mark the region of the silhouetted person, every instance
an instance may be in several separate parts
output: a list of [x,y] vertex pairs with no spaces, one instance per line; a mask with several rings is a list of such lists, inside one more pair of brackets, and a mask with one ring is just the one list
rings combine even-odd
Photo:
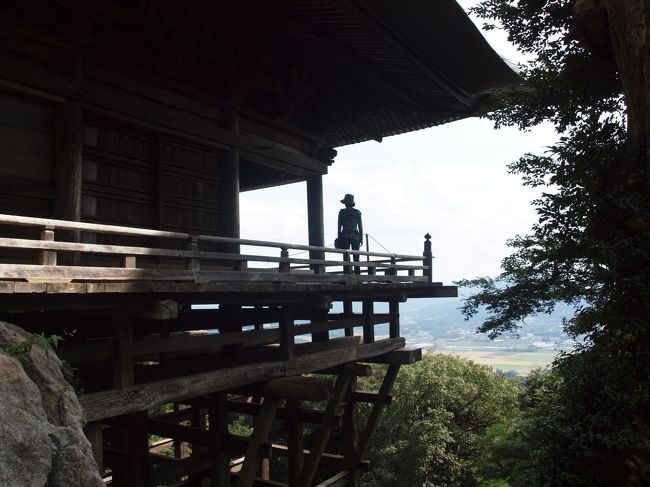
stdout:
[[[363,236],[363,230],[361,212],[354,208],[355,203],[353,194],[346,194],[344,199],[340,200],[346,207],[339,211],[337,232],[338,236],[338,241],[337,248],[346,249],[358,250],[362,244]],[[353,254],[354,261],[359,262],[359,254]],[[355,273],[360,274],[360,268],[355,266]]]

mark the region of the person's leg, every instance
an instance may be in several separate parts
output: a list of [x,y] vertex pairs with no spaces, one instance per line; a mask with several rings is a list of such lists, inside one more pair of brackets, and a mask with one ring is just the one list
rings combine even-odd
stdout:
[[[350,244],[352,250],[357,250],[357,252],[360,248],[360,242],[358,241],[351,241]],[[353,254],[353,260],[358,263],[360,259],[358,254]],[[360,274],[360,267],[355,266],[354,269],[354,273],[356,274]]]

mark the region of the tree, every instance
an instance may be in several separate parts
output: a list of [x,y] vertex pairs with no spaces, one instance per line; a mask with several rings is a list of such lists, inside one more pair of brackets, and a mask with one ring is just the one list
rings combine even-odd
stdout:
[[[482,437],[490,426],[516,414],[519,388],[515,382],[495,373],[488,367],[448,355],[426,354],[421,362],[402,368],[393,388],[393,402],[382,415],[369,456],[372,466],[371,471],[364,475],[362,485],[366,487],[460,486],[477,486],[477,460],[481,452]],[[366,379],[361,379],[361,388],[378,388],[382,373]]]
[[649,346],[650,286],[650,111],[650,42],[650,6],[645,0],[525,0],[485,0],[474,10],[479,16],[506,29],[512,42],[532,59],[520,71],[526,88],[499,96],[486,114],[497,125],[515,125],[524,130],[545,120],[554,124],[560,140],[543,155],[527,154],[509,166],[511,172],[522,175],[524,184],[546,189],[535,203],[540,218],[529,235],[515,237],[509,243],[514,252],[502,262],[502,273],[497,279],[481,278],[461,282],[481,289],[465,301],[464,311],[468,317],[484,306],[491,314],[479,330],[493,336],[516,330],[527,315],[551,311],[558,301],[574,305],[576,313],[565,325],[567,333],[584,341],[575,350],[559,357],[554,366],[557,387],[548,397],[536,424],[540,453],[538,464],[545,485],[641,485],[650,475],[650,350]]

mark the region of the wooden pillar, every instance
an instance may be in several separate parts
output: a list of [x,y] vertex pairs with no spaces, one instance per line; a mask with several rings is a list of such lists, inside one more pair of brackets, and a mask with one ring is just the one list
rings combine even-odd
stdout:
[[[348,318],[353,316],[353,302],[350,300],[344,300],[343,303],[343,312],[344,316]],[[351,327],[346,327],[344,330],[345,336],[353,336],[354,334],[354,327],[350,326]]]
[[374,324],[373,320],[374,314],[374,304],[372,300],[367,299],[363,301],[363,314],[364,318],[363,331],[363,340],[364,344],[368,343],[372,343],[375,341]]
[[[53,218],[75,221],[81,221],[82,167],[82,155],[84,127],[82,105],[77,101],[71,100],[59,107],[55,115],[55,123],[54,132],[55,138],[54,179],[55,189],[54,193]],[[80,231],[58,231],[58,240],[65,241],[80,242]],[[68,265],[77,263],[79,259],[79,254],[62,253],[59,264]]]
[[433,273],[432,270],[432,261],[433,259],[431,245],[431,236],[428,232],[424,237],[425,238],[423,256],[423,266],[428,268],[423,270],[423,275],[428,277],[428,281],[432,282]]
[[281,315],[279,322],[280,334],[280,350],[281,360],[289,361],[294,359],[295,353],[294,330],[293,331],[294,323],[294,319],[292,311],[289,305],[286,304],[282,306]]
[[84,431],[91,445],[93,456],[97,464],[100,475],[103,473],[103,442],[102,421],[97,421],[95,422],[90,422],[85,426]]
[[[225,235],[229,237],[240,238],[240,232],[239,197],[240,187],[240,150],[238,146],[231,147],[229,155],[225,159],[223,181],[224,227]],[[228,128],[235,134],[239,134],[239,116],[237,112],[232,112],[228,124]],[[227,252],[240,253],[240,246],[237,244],[229,244],[224,247]]]
[[351,481],[349,485],[356,486],[359,479],[358,465],[356,459],[356,451],[358,439],[358,434],[356,422],[357,407],[354,398],[354,393],[356,389],[356,376],[351,380],[345,396],[345,401],[342,432],[343,436],[343,454],[347,468],[351,474]]
[[61,219],[79,221],[81,217],[82,150],[83,144],[83,111],[80,103],[76,101],[70,101],[59,108],[56,115],[55,136],[56,140],[55,169],[55,186],[54,217]]
[[[326,322],[328,318],[328,310],[327,309],[323,310],[320,310],[313,312],[312,318],[311,322]],[[329,340],[329,331],[321,331],[312,333],[312,342],[321,342]]]
[[296,400],[288,400],[286,405],[287,413],[288,437],[287,441],[288,451],[288,482],[290,486],[299,485],[300,479],[304,466],[304,450],[302,426],[299,415],[300,401]]
[[[322,175],[318,175],[307,178],[307,196],[308,218],[308,239],[309,245],[325,247],[324,236],[323,194],[322,181]],[[324,259],[324,253],[321,251],[310,251],[310,259]],[[318,272],[319,266],[311,266]]]
[[229,470],[229,459],[226,452],[223,447],[223,440],[228,433],[227,418],[227,394],[223,393],[216,393],[209,396],[209,419],[210,447],[212,451],[213,463],[212,463],[210,479],[210,487],[225,487],[230,485]]
[[396,338],[400,336],[400,327],[399,304],[399,300],[393,298],[389,302],[389,314],[390,318],[389,325],[389,338]]

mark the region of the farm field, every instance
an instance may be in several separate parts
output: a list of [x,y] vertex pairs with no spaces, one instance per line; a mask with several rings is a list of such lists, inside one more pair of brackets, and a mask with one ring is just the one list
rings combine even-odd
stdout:
[[546,368],[552,361],[557,353],[551,350],[545,351],[524,352],[518,351],[470,350],[441,350],[435,352],[454,355],[469,359],[477,363],[488,365],[496,370],[500,370],[504,372],[513,371],[522,376],[528,375],[530,371],[536,368]]

